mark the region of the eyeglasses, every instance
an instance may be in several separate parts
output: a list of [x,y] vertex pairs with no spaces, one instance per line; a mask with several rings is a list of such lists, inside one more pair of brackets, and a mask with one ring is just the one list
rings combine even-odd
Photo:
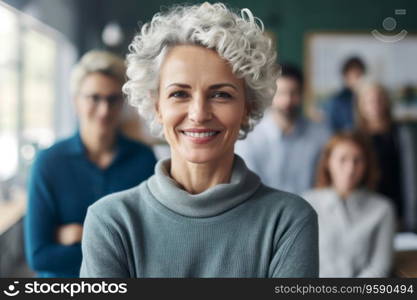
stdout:
[[81,95],[90,102],[90,104],[94,105],[98,105],[101,101],[105,101],[111,107],[115,107],[120,106],[123,102],[124,99],[122,94],[112,94],[107,96],[103,96],[98,94],[88,94],[84,95]]

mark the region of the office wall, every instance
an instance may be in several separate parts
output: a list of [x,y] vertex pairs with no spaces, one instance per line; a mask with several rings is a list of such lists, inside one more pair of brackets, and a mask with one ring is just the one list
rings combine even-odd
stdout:
[[[227,2],[230,6],[239,8],[248,7],[259,17],[264,21],[266,28],[275,32],[278,37],[279,60],[284,61],[289,61],[302,67],[304,55],[304,37],[308,32],[317,31],[370,31],[374,29],[382,29],[382,22],[384,18],[390,16],[395,17],[398,23],[398,28],[403,28],[410,32],[417,32],[417,0],[353,0],[347,1],[335,0],[229,0]],[[114,50],[125,54],[129,42],[134,34],[138,29],[138,22],[144,22],[149,21],[153,14],[159,10],[161,6],[169,6],[178,1],[166,0],[143,1],[135,0],[86,0],[6,0],[6,2],[18,8],[26,9],[30,7],[37,12],[39,18],[46,23],[67,35],[75,44],[80,54],[93,47],[104,47],[101,41],[101,32],[108,21],[117,21],[127,34],[123,45]],[[405,8],[408,13],[404,16],[394,16],[394,9]],[[186,1],[192,3],[203,1]]]

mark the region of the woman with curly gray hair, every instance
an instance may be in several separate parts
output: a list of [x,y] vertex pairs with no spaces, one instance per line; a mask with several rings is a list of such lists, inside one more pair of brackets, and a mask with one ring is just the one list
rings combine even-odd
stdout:
[[156,14],[150,23],[145,24],[130,45],[127,74],[129,79],[123,88],[129,99],[150,122],[153,133],[164,135],[171,149],[171,158],[159,161],[155,169],[155,175],[135,188],[105,197],[90,207],[86,221],[82,244],[83,252],[81,277],[316,277],[318,273],[317,217],[312,208],[302,199],[297,196],[268,188],[261,183],[258,176],[249,170],[242,159],[234,154],[234,144],[239,137],[243,139],[261,117],[273,94],[276,75],[274,64],[276,55],[270,41],[263,33],[262,23],[247,9],[243,9],[240,16],[221,3],[213,4],[204,3],[192,6],[175,6],[166,12]]

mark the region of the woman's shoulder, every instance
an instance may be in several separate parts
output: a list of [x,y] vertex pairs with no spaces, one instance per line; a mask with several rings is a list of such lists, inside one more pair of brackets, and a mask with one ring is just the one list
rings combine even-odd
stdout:
[[140,208],[139,208],[145,196],[143,191],[146,184],[146,180],[140,184],[132,188],[118,192],[112,193],[100,199],[91,205],[88,209],[89,214],[95,215],[101,218],[104,222],[112,220],[118,222],[124,219],[128,216],[136,215]]
[[309,203],[304,199],[300,196],[295,194],[276,189],[263,185],[262,184],[258,191],[254,196],[260,202],[261,202],[260,206],[272,211],[278,212],[280,215],[295,219],[307,217],[316,217],[315,211]]
[[378,210],[382,212],[383,213],[390,212],[394,212],[394,207],[391,200],[387,197],[381,194],[369,190],[365,190],[362,192],[364,196],[362,197],[366,198],[364,202],[365,203],[375,211]]
[[[316,240],[315,239],[318,228],[318,217],[316,212],[310,204],[298,195],[271,188],[263,185],[255,196],[259,201],[257,207],[252,207],[251,210],[257,213],[256,219],[262,219],[264,223],[268,224],[266,227],[273,225],[274,231],[274,242],[278,244],[282,243],[286,244],[291,243],[303,232],[300,243],[309,243],[308,239]],[[314,251],[315,244],[310,244],[309,248]],[[307,240],[303,240],[305,235],[309,236]]]
[[332,188],[328,187],[323,187],[325,188],[317,188],[309,190],[303,193],[302,196],[315,210],[317,213],[321,214],[327,210],[327,207],[329,203],[333,203],[336,198],[338,198],[337,194],[335,192]]
[[302,197],[307,201],[310,203],[313,203],[319,201],[324,198],[331,198],[337,196],[331,188],[315,188],[302,193]]

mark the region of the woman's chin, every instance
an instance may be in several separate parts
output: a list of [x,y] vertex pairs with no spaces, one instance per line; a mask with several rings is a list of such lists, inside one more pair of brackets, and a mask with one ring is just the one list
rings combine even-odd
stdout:
[[224,157],[222,153],[218,151],[214,151],[211,149],[199,149],[201,150],[196,150],[184,151],[181,153],[182,159],[188,162],[198,164],[203,164],[217,161],[221,158]]
[[191,163],[199,164],[203,164],[213,162],[215,161],[215,158],[213,156],[207,155],[201,155],[195,154],[197,155],[187,155],[186,160],[187,161]]

